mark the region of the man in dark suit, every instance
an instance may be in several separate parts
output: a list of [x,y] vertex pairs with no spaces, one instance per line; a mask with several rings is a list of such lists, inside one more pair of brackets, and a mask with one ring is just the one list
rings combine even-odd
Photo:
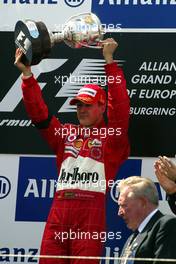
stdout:
[[[120,193],[118,201],[119,206],[119,210],[118,214],[123,218],[126,223],[128,228],[134,232],[129,238],[126,243],[123,249],[121,257],[123,258],[120,262],[120,264],[127,264],[131,263],[138,264],[144,264],[171,263],[176,263],[176,219],[175,217],[168,215],[163,215],[158,209],[158,205],[159,201],[158,197],[158,193],[154,183],[149,179],[136,176],[133,176],[121,181],[119,185],[119,189]],[[171,259],[175,260],[175,262],[156,261],[156,259]],[[152,261],[147,261],[152,258]]]
[[158,179],[160,184],[163,188],[165,191],[167,195],[167,199],[170,207],[173,213],[176,214],[176,165],[172,160],[165,156],[160,156],[158,160],[154,163],[155,173]]

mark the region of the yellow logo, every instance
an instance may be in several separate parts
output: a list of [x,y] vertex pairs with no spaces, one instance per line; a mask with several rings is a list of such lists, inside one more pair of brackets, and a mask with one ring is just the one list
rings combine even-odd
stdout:
[[73,142],[74,146],[75,147],[79,149],[81,148],[83,144],[83,140],[82,139],[78,139]]

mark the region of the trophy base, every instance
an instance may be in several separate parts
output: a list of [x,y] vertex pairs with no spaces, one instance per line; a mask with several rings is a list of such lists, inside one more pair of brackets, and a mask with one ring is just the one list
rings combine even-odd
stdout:
[[24,54],[22,57],[21,61],[26,65],[35,65],[39,63],[42,59],[48,57],[49,54],[51,49],[51,43],[49,34],[47,29],[44,23],[42,22],[36,22],[29,20],[25,22],[19,21],[17,22],[15,28],[15,43],[16,47],[21,49],[22,50]]

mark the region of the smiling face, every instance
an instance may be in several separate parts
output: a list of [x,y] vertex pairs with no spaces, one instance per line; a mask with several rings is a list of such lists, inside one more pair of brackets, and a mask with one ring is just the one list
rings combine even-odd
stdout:
[[80,101],[78,101],[77,106],[77,116],[79,121],[82,126],[86,127],[90,127],[90,128],[97,125],[101,122],[103,118],[103,114],[105,110],[105,105],[102,104],[98,102],[93,104],[86,104]]
[[119,208],[118,215],[123,218],[128,228],[134,231],[135,230],[139,227],[140,224],[144,219],[146,215],[145,208],[146,201],[145,198],[141,197],[136,197],[132,195],[131,196],[131,191],[129,187],[126,187],[120,195],[118,201]]

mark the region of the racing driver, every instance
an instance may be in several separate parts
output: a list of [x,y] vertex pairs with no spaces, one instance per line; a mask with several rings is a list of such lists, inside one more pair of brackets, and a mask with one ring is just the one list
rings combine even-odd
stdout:
[[[99,263],[99,259],[79,259],[80,256],[85,256],[97,257],[102,255],[103,244],[101,240],[100,234],[105,231],[105,195],[108,189],[109,182],[114,180],[117,172],[120,166],[127,158],[129,154],[128,129],[129,115],[129,99],[126,87],[126,82],[122,70],[113,59],[114,52],[119,44],[112,38],[106,38],[102,43],[102,48],[103,56],[106,62],[105,68],[106,78],[108,86],[108,99],[106,99],[106,93],[101,87],[93,83],[85,85],[81,88],[75,98],[71,99],[70,104],[76,106],[79,125],[67,124],[61,124],[59,120],[49,112],[48,108],[43,99],[41,91],[39,86],[31,71],[30,66],[25,66],[21,61],[22,51],[17,48],[15,58],[15,64],[22,73],[22,88],[24,104],[28,114],[34,124],[39,130],[55,153],[57,158],[58,176],[57,186],[51,209],[46,224],[41,246],[41,255],[74,256],[78,257],[77,259],[57,258],[40,258],[40,264],[82,264],[86,263],[91,264],[95,264]],[[105,123],[103,115],[107,106],[107,117],[108,121]],[[107,130],[105,136],[101,132]],[[68,133],[58,133],[64,131]]]

